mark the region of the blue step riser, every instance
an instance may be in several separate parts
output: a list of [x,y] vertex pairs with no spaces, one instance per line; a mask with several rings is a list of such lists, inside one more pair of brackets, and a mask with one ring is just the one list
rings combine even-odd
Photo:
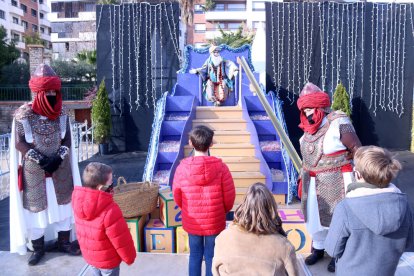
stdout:
[[[157,171],[164,170],[170,170],[172,165],[172,163],[158,163],[157,166]],[[161,184],[165,184],[167,183],[163,183]]]
[[177,85],[175,89],[175,96],[182,95],[199,97],[199,91],[200,81],[198,75],[186,74],[177,74]]
[[278,140],[277,137],[278,139],[277,135],[273,134],[269,134],[267,135],[259,135],[259,141],[273,141]]
[[186,121],[164,121],[162,125],[161,134],[161,138],[162,136],[173,135],[181,135],[184,128],[185,124]]
[[262,154],[267,163],[272,162],[282,162],[282,158],[281,153],[280,151],[262,151]]
[[179,136],[181,135],[163,135],[160,139],[160,141],[179,141],[181,137]]
[[[253,121],[254,124],[256,128],[258,135],[276,135],[276,131],[271,121]],[[277,140],[279,140],[278,138]]]
[[[249,113],[252,112],[261,112],[259,111],[265,112],[264,108],[261,103],[258,97],[256,96],[245,96],[246,104],[246,106],[249,111]],[[266,97],[267,101],[268,99],[269,104],[271,104],[271,99],[270,97]]]
[[178,152],[159,152],[158,155],[157,159],[157,163],[173,163],[176,157]]
[[269,168],[273,169],[272,168],[274,169],[281,170],[283,169],[282,166],[281,162],[273,162],[275,160],[272,160],[272,162],[268,162],[267,161]]
[[185,111],[187,112],[191,111],[192,105],[193,97],[189,96],[175,96],[173,97],[169,96],[168,98],[167,96],[166,108],[166,112],[176,111],[181,112]]
[[272,191],[274,194],[287,194],[288,192],[288,183],[286,182],[273,182],[273,186]]

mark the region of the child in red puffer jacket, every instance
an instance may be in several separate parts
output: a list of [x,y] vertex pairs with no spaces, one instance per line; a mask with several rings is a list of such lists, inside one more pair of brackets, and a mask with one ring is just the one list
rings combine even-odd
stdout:
[[88,164],[83,173],[83,187],[76,187],[72,195],[72,202],[75,216],[76,232],[82,254],[87,263],[91,265],[94,275],[119,275],[120,267],[120,263],[123,261],[129,265],[133,263],[136,257],[136,250],[126,222],[118,205],[114,202],[111,194],[105,191],[112,183],[112,168],[102,163],[93,162]]
[[209,149],[212,145],[214,132],[206,126],[197,126],[190,133],[189,143],[193,147],[195,152],[194,156],[183,159],[177,168],[174,176],[173,185],[173,189],[174,199],[176,203],[182,210],[182,222],[184,230],[189,234],[190,257],[189,264],[189,276],[201,275],[201,267],[203,256],[204,255],[206,266],[206,276],[212,275],[211,268],[214,251],[215,239],[218,234],[225,229],[226,213],[230,211],[233,206],[235,198],[235,186],[230,172],[226,164],[220,159],[209,155]]

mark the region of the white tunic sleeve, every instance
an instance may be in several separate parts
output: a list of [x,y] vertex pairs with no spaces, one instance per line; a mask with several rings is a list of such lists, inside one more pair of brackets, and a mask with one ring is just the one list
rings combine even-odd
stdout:
[[341,117],[336,119],[331,122],[328,130],[324,138],[323,149],[323,153],[326,154],[330,154],[334,153],[338,151],[345,150],[346,148],[342,143],[340,139],[340,130],[339,126],[342,124],[352,124],[349,118],[347,117]]

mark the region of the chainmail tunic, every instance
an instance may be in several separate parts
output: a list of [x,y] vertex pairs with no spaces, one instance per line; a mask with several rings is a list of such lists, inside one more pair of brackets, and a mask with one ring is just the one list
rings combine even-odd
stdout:
[[[313,135],[305,132],[300,145],[303,160],[302,183],[303,187],[302,194],[302,208],[307,222],[307,203],[310,180],[311,176],[315,177],[315,185],[319,212],[320,222],[322,226],[328,227],[331,221],[334,209],[337,203],[344,198],[345,194],[344,187],[344,181],[341,167],[351,163],[346,157],[347,152],[331,155],[323,155],[323,147],[324,139],[332,121],[346,115],[334,112],[327,115],[327,122]],[[345,130],[350,131],[350,127],[345,127]]]
[[[66,114],[61,114],[62,119],[58,119],[53,121],[48,119],[42,119],[40,115],[34,113],[28,108],[24,106],[16,112],[16,148],[22,153],[23,181],[23,207],[28,210],[35,213],[43,211],[47,208],[46,181],[45,172],[35,161],[25,157],[25,153],[30,149],[34,149],[38,152],[47,157],[51,157],[55,155],[59,148],[63,145],[69,147],[71,146],[71,142],[69,121]],[[67,155],[63,160],[60,166],[52,175],[57,201],[59,205],[64,205],[70,203],[73,189],[73,183],[70,160],[71,156]],[[67,129],[62,140],[62,128]]]

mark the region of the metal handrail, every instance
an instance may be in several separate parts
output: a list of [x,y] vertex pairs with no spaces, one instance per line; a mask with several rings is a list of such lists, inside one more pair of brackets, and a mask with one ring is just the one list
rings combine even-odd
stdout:
[[[10,142],[11,134],[9,133],[5,134],[1,134],[0,137],[0,176],[8,173],[10,168],[9,167],[9,158]],[[7,165],[7,169],[6,167]]]
[[281,124],[277,118],[271,107],[267,101],[264,94],[262,93],[259,85],[246,61],[244,57],[237,57],[237,62],[241,65],[244,70],[256,93],[259,99],[271,121],[276,130],[276,131],[279,136],[281,141],[284,145],[288,154],[291,159],[294,166],[297,171],[300,172],[302,167],[302,162],[299,156],[289,138],[285,132]]
[[86,160],[93,156],[96,152],[95,153],[94,138],[94,134],[93,125],[88,128],[88,123],[86,119],[83,123],[76,122],[72,124],[73,134],[73,138],[74,144],[73,142],[74,147],[77,152],[78,163],[79,162]]

